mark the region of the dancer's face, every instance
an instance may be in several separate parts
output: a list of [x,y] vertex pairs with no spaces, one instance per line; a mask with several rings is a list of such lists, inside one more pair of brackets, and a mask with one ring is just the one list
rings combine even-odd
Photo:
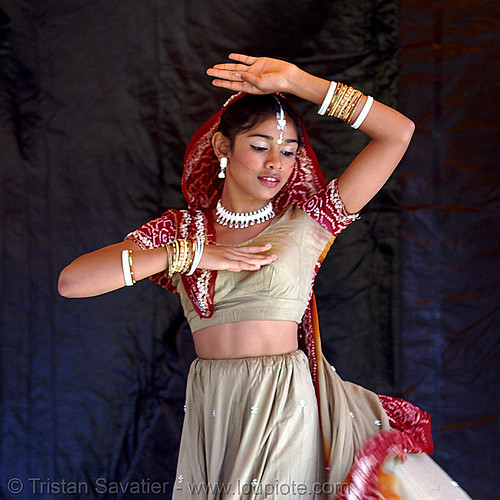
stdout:
[[278,144],[280,132],[277,127],[277,120],[273,117],[269,117],[260,122],[250,129],[237,135],[232,148],[227,154],[228,160],[224,190],[226,194],[230,194],[233,201],[237,200],[246,206],[255,206],[256,208],[245,208],[249,210],[258,209],[274,197],[287,182],[294,168],[298,146],[297,130],[292,120],[288,118],[285,131],[283,132],[282,143]]

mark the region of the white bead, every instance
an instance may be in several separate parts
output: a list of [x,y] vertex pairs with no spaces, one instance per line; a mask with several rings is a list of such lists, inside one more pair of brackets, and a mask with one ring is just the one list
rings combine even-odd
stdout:
[[214,408],[212,413],[213,417],[215,417],[216,413],[215,409]]
[[304,408],[306,404],[306,402],[305,401],[301,399],[299,402],[299,406],[300,408]]
[[349,414],[351,417],[352,418],[356,417],[355,416],[353,412],[349,412]]
[[256,485],[257,487],[258,481],[255,477],[253,480],[252,478],[251,485],[255,487]]
[[184,476],[183,475],[179,475],[178,478],[178,482],[181,483],[183,482],[184,478]]
[[254,414],[258,413],[259,409],[256,405],[253,405],[251,408],[251,413]]
[[380,426],[381,426],[381,421],[379,420],[375,420],[374,423],[375,425]]

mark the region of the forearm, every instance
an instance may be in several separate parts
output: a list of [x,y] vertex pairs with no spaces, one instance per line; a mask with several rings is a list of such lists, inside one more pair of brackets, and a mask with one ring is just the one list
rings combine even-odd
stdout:
[[133,249],[133,268],[135,280],[138,281],[157,273],[165,270],[167,266],[167,256],[165,248],[161,247],[149,250],[142,250],[133,242],[127,240],[120,243],[108,246],[93,252],[78,257],[61,272],[58,284],[58,291],[62,296],[70,298],[79,298],[95,296],[115,290],[125,286],[122,265],[122,251],[126,249]]
[[[375,101],[367,117],[359,128],[373,139],[387,139],[385,138],[408,140],[413,132],[413,123],[406,117],[394,109]],[[298,97],[309,101],[318,105],[322,104],[328,91],[331,82],[308,73],[293,64],[288,79],[288,92],[292,93]],[[361,112],[367,100],[367,96],[363,95],[356,106],[351,118],[350,123],[354,123]]]
[[290,74],[288,78],[288,87],[286,91],[300,98],[311,102],[315,104],[320,105],[323,101],[330,85],[329,81],[311,74],[292,64],[290,71]]

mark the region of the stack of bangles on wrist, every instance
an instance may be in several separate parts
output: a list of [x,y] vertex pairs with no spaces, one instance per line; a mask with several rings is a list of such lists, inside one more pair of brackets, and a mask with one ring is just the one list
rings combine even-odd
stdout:
[[330,86],[323,102],[318,111],[318,114],[323,115],[333,116],[342,120],[350,124],[355,129],[359,128],[368,115],[373,103],[373,97],[368,96],[366,101],[356,120],[352,124],[352,119],[358,104],[363,96],[362,92],[342,83],[335,82],[331,82]]
[[[198,266],[200,262],[203,253],[204,245],[203,241],[198,239],[189,238],[187,239],[178,239],[174,240],[169,244],[165,245],[165,249],[167,254],[167,274],[169,278],[175,273],[185,273],[188,275],[192,275]],[[133,250],[122,250],[122,267],[124,280],[126,286],[133,286],[136,282],[133,269]]]
[[193,274],[200,262],[204,246],[202,240],[189,238],[187,239],[177,239],[172,241],[172,243],[165,245],[165,247],[167,254],[168,263],[167,274],[169,278],[175,273],[185,273],[189,275]]

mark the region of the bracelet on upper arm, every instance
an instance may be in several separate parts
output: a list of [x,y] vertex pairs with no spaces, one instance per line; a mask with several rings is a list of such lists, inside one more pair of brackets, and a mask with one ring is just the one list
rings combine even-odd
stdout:
[[[350,123],[358,104],[363,96],[362,92],[350,86],[338,82],[331,82],[331,83],[324,100],[317,113],[323,115],[334,116],[345,122]],[[358,117],[351,126],[356,129],[362,124],[368,113],[373,103],[373,98],[367,95],[367,100],[364,106]]]

